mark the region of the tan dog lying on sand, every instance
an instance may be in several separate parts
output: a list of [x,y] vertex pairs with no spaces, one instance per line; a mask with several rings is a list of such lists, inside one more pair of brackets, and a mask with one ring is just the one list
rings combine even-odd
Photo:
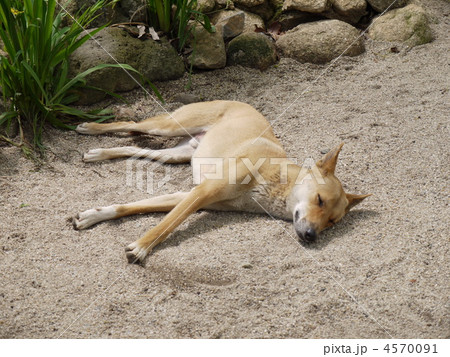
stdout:
[[302,242],[314,242],[321,231],[339,221],[353,207],[369,195],[346,194],[334,173],[338,156],[343,144],[332,150],[314,165],[307,169],[296,164],[289,159],[264,116],[248,104],[232,101],[214,101],[186,105],[170,114],[165,114],[137,122],[117,122],[108,124],[86,123],[79,125],[76,130],[80,133],[93,135],[106,133],[131,132],[164,136],[183,136],[188,138],[175,147],[161,150],[145,150],[135,147],[128,147],[90,150],[83,158],[88,162],[124,157],[140,156],[169,163],[192,163],[194,178],[197,184],[190,192],[181,192],[154,197],[131,203],[91,209],[78,214],[73,221],[75,229],[84,229],[99,222],[135,214],[155,212],[169,212],[160,223],[126,248],[126,257],[131,264],[142,261],[156,244],[161,242],[191,214],[201,209],[268,213],[275,217],[293,221],[296,233]]

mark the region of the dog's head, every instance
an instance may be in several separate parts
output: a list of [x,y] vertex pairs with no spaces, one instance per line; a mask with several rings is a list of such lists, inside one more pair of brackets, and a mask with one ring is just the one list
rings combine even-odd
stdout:
[[343,144],[341,144],[329,152],[320,160],[316,163],[316,167],[309,171],[313,179],[305,179],[295,185],[293,190],[295,206],[293,210],[293,220],[295,230],[300,240],[307,243],[314,242],[321,231],[333,225],[342,219],[345,214],[353,207],[370,195],[357,195],[345,193],[340,182],[334,174],[338,156]]

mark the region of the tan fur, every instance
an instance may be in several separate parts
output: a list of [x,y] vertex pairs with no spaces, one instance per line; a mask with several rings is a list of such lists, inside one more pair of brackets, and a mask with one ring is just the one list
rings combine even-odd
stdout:
[[[267,121],[261,114],[248,104],[231,101],[214,101],[187,105],[168,115],[162,115],[139,122],[120,122],[107,124],[85,123],[78,126],[77,131],[83,134],[97,134],[121,132],[136,132],[152,135],[175,136],[186,136],[187,140],[175,148],[156,151],[148,150],[144,155],[156,160],[175,163],[202,160],[206,158],[218,158],[223,161],[223,178],[212,178],[214,165],[202,166],[199,183],[192,191],[165,195],[123,205],[115,205],[81,212],[74,220],[75,229],[83,229],[102,221],[135,214],[154,212],[169,212],[160,223],[126,248],[128,261],[132,263],[142,261],[154,246],[165,240],[168,235],[191,214],[200,209],[246,211],[260,213],[267,212],[275,217],[294,221],[295,230],[301,239],[308,242],[314,240],[319,232],[337,222],[355,205],[369,195],[346,195],[334,173],[338,156],[343,144],[332,150],[316,163],[318,170],[306,170],[290,161]],[[133,156],[139,148],[94,149],[85,154],[85,161],[95,161],[120,157]],[[321,176],[322,182],[311,176],[318,172]]]

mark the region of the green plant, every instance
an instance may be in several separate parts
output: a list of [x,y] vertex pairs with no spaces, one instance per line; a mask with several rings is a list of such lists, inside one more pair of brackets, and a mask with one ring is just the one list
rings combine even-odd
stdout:
[[188,24],[191,19],[205,27],[209,32],[215,32],[215,28],[211,24],[208,16],[196,10],[197,8],[197,0],[147,0],[149,13],[149,19],[150,25],[161,31],[166,32],[172,39],[178,39],[178,49],[181,51],[184,47],[189,36],[193,27]]
[[[74,128],[67,124],[67,119],[75,117],[85,120],[104,120],[111,117],[110,113],[104,110],[86,112],[69,106],[78,99],[73,89],[87,84],[85,78],[91,73],[106,67],[120,67],[137,73],[132,67],[125,65],[102,64],[89,69],[73,78],[69,77],[69,56],[92,36],[102,30],[104,26],[87,33],[83,29],[97,17],[96,13],[103,7],[114,2],[104,0],[98,1],[91,7],[82,12],[70,26],[62,27],[62,21],[66,11],[62,9],[56,10],[59,6],[56,0],[0,0],[0,46],[4,52],[0,52],[0,88],[7,111],[0,115],[0,126],[9,124],[14,120],[18,121],[22,138],[20,146],[30,152],[30,146],[25,143],[22,130],[31,131],[32,142],[31,146],[33,150],[39,149],[43,154],[42,133],[45,122],[61,128]],[[13,141],[1,137],[11,143]]]

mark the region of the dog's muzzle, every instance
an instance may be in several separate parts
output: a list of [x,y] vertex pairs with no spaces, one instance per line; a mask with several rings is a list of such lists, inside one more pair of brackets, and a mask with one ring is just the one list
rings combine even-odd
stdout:
[[[317,234],[315,230],[311,228],[310,228],[303,234],[299,234],[299,237],[306,242],[309,243],[315,242],[317,238]],[[297,233],[298,235],[298,232]]]
[[309,223],[304,220],[300,220],[302,221],[294,222],[294,226],[296,233],[298,236],[300,241],[304,242],[305,243],[312,243],[316,241],[318,235],[316,231]]

